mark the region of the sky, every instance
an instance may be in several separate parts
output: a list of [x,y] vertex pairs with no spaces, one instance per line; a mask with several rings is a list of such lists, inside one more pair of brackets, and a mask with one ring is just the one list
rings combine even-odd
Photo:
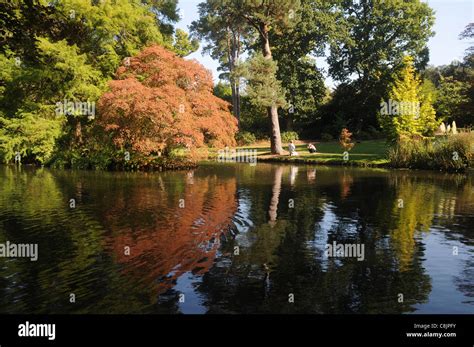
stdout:
[[[474,0],[425,0],[435,12],[436,21],[433,29],[436,35],[429,40],[428,45],[430,52],[430,64],[435,66],[448,64],[454,60],[462,60],[465,50],[469,44],[468,40],[461,41],[458,37],[468,23],[474,22]],[[191,22],[198,19],[197,5],[204,0],[180,0],[179,4],[181,20],[176,27],[189,31],[189,26]],[[219,73],[217,72],[218,62],[214,61],[210,56],[202,54],[202,47],[199,50],[188,57],[188,59],[196,59],[208,69],[212,71],[214,81],[217,82]],[[321,68],[326,69],[327,65],[324,58],[318,58],[317,63]],[[326,84],[334,87],[334,83],[330,78],[326,78]]]

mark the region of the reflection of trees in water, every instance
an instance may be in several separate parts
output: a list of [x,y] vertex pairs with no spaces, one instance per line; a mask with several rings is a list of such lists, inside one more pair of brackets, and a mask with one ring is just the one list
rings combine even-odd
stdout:
[[[389,183],[386,173],[381,173],[366,171],[348,170],[339,173],[339,179],[342,191],[350,191],[349,195],[342,195],[340,201],[335,192],[328,193],[328,197],[335,207],[333,211],[338,217],[336,222],[329,232],[328,242],[364,244],[366,260],[362,262],[357,262],[350,259],[344,259],[342,268],[347,266],[352,267],[350,282],[345,284],[352,288],[345,297],[345,311],[354,312],[380,312],[393,313],[410,311],[412,304],[426,300],[430,289],[429,278],[425,273],[421,263],[422,250],[418,248],[414,240],[414,236],[407,219],[414,216],[410,213],[397,215],[392,212],[397,205],[401,193]],[[408,212],[413,212],[411,197],[407,197],[402,194]],[[398,293],[403,293],[406,301],[402,305],[396,301]],[[328,275],[333,270],[342,271],[341,266],[334,266],[328,271]],[[353,182],[349,189],[344,188],[348,181]],[[352,179],[347,177],[352,171],[355,175]],[[404,266],[410,262],[409,270]],[[412,188],[404,186],[408,191]]]
[[[0,241],[39,243],[40,255],[37,263],[17,258],[1,268],[0,293],[0,311],[17,312],[135,312],[153,311],[156,295],[172,287],[177,276],[188,271],[200,274],[210,268],[218,248],[221,231],[227,230],[236,207],[235,197],[236,189],[235,177],[220,179],[216,175],[196,176],[175,173],[158,175],[60,172],[54,176],[47,170],[33,170],[14,175],[10,168],[2,170],[2,195],[0,199],[1,218],[6,220],[0,224]],[[76,198],[76,209],[69,209],[69,198]],[[68,303],[70,293],[76,294],[76,304]],[[124,255],[124,246],[130,246],[130,257]],[[178,205],[182,197],[186,207],[181,210]]]
[[[435,174],[339,169],[300,167],[297,176],[291,167],[260,164],[255,167],[247,165],[219,169],[202,167],[194,173],[125,174],[58,172],[43,170],[24,170],[16,174],[13,168],[0,167],[2,190],[0,197],[0,241],[37,242],[40,246],[40,260],[33,265],[29,260],[7,261],[0,269],[0,312],[179,312],[177,294],[173,289],[179,276],[187,272],[204,275],[197,291],[202,294],[210,312],[299,312],[303,313],[372,312],[394,313],[411,311],[414,304],[425,301],[430,291],[430,279],[423,269],[424,245],[417,237],[417,232],[425,232],[433,225],[450,227],[455,222],[457,227],[444,236],[472,247],[472,215],[474,199],[471,178]],[[322,236],[324,242],[365,243],[366,261],[361,262],[350,258],[323,260],[316,242]],[[460,291],[473,298],[472,254],[465,262],[464,271],[454,280]],[[235,239],[230,232],[220,241],[221,231],[228,228],[232,219],[246,226]],[[251,208],[237,208],[236,197],[237,187],[246,194],[241,200]],[[77,299],[75,306],[67,303],[69,292],[75,292]],[[165,294],[170,300],[156,304],[156,294]],[[67,202],[73,197],[77,199],[77,209],[70,210]],[[406,303],[398,304],[398,293],[404,293]],[[288,304],[288,293],[295,294],[295,304]],[[234,247],[240,245],[240,255],[233,256]],[[124,254],[125,245],[131,248],[130,257]],[[178,208],[181,197],[185,202],[185,209]],[[398,199],[403,199],[404,208],[398,209]],[[289,208],[288,199],[294,199],[294,208]]]
[[[105,279],[106,273],[102,263],[104,259],[98,257],[103,250],[101,246],[101,225],[79,207],[71,211],[68,200],[74,195],[64,194],[57,179],[50,171],[41,169],[20,169],[1,166],[2,194],[0,198],[0,229],[0,242],[10,241],[16,243],[38,243],[38,262],[31,262],[27,259],[16,258],[5,261],[1,268],[0,301],[1,312],[19,312],[36,313],[80,311],[98,299],[102,294],[97,285],[84,280],[84,275]],[[68,302],[70,292],[76,295],[77,302],[74,306]]]
[[388,227],[390,233],[393,246],[399,262],[399,271],[407,271],[411,266],[417,246],[415,240],[415,232],[428,232],[432,224],[435,207],[435,186],[413,178],[408,176],[401,176],[392,181],[395,190],[397,199],[393,203],[391,216],[389,220]]
[[474,192],[473,175],[443,175],[437,181],[436,223],[447,228],[454,224],[456,225],[456,233],[446,233],[446,239],[462,243],[469,247],[458,247],[459,261],[463,263],[463,269],[460,274],[455,276],[454,282],[458,288],[459,291],[469,298],[465,302],[474,305],[474,252],[471,250],[474,245],[474,230],[472,227],[474,224]]
[[457,193],[456,206],[454,210],[456,214],[463,214],[472,216],[474,208],[474,176],[470,175],[458,186]]
[[[252,201],[262,201],[262,194],[267,196],[267,203],[272,214],[278,216],[272,227],[262,222],[253,229],[247,232],[245,246],[240,249],[240,255],[231,259],[224,256],[218,259],[219,266],[214,266],[205,275],[200,289],[208,298],[210,312],[300,312],[304,313],[373,312],[397,313],[410,311],[413,304],[426,300],[430,290],[429,277],[425,274],[421,264],[422,249],[416,247],[412,232],[407,232],[414,223],[425,227],[430,221],[423,215],[421,219],[413,222],[411,218],[419,213],[414,209],[417,202],[427,191],[421,187],[413,200],[407,194],[408,212],[392,216],[392,209],[402,191],[389,184],[385,173],[375,175],[351,174],[351,170],[318,170],[316,181],[314,173],[300,175],[294,180],[281,179],[281,175],[292,177],[288,167],[284,166],[279,170],[263,166],[256,170],[262,170],[258,176],[273,184],[248,190]],[[320,254],[310,247],[316,236],[321,232],[318,227],[329,206],[333,206],[335,219],[331,225],[326,225],[328,235],[327,242],[335,240],[339,243],[364,243],[366,251],[366,261],[360,262],[351,258],[329,259],[327,267],[322,266]],[[261,221],[266,213],[265,204],[255,204],[249,219]],[[239,182],[246,189],[253,184],[242,177]],[[287,202],[290,197],[295,199],[295,209],[288,209]],[[288,304],[288,293],[293,293],[296,299],[294,304]],[[388,211],[381,221],[376,213],[381,210]],[[400,304],[397,300],[399,293],[404,293],[405,302]],[[222,246],[231,249],[237,243],[233,240]],[[410,267],[400,272],[404,262],[410,262]],[[407,191],[413,188],[411,182],[404,182]],[[386,221],[395,218],[392,230]],[[279,203],[275,204],[277,194]]]
[[[124,275],[136,278],[137,283],[148,285],[154,282],[152,296],[163,293],[173,287],[178,277],[187,272],[198,274],[205,273],[213,263],[216,252],[220,245],[221,234],[228,229],[232,217],[236,210],[236,184],[235,179],[220,180],[217,176],[198,177],[194,176],[192,184],[188,184],[190,175],[187,175],[188,183],[182,191],[178,193],[167,190],[159,195],[152,187],[138,186],[125,194],[121,192],[117,194],[114,205],[105,214],[105,224],[114,231],[107,240],[116,261],[124,266]],[[135,228],[122,217],[131,213],[130,220],[148,220],[146,224],[141,223],[139,228]],[[130,247],[130,255],[124,254],[125,247]],[[179,208],[180,198],[184,204],[184,208]],[[132,210],[128,210],[130,206],[135,206]]]
[[350,193],[351,186],[353,185],[353,176],[345,171],[344,170],[340,183],[341,182],[340,187],[341,185],[341,199],[345,199]]
[[[419,247],[415,241],[416,232],[428,232],[432,224],[450,229],[452,225],[456,225],[455,232],[448,232],[443,235],[446,239],[464,243],[472,246],[472,227],[474,194],[471,175],[436,174],[426,173],[420,176],[409,174],[398,174],[392,175],[391,182],[396,188],[398,197],[402,198],[404,202],[404,207],[400,209],[394,204],[393,211],[390,226],[394,246],[397,251],[400,270],[403,271],[410,267],[412,261],[419,261],[413,254],[420,251]],[[454,280],[460,291],[469,297],[474,297],[474,288],[472,264],[472,254],[465,262],[463,273]]]
[[281,189],[283,168],[280,166],[275,169],[275,171],[272,188],[272,194],[269,208],[268,212],[269,218],[269,223],[273,226],[275,225],[277,218],[277,212],[279,200]]
[[[441,176],[435,183],[437,187],[436,211],[435,211],[439,224],[449,226],[455,218],[467,216],[470,217],[474,209],[473,204],[474,198],[473,179],[473,175],[456,175],[452,174],[449,176]],[[462,223],[461,228],[464,224],[469,228],[469,223]]]
[[469,304],[474,306],[474,260],[471,252],[470,258],[465,261],[465,266],[460,276],[455,277],[455,282],[460,292],[461,292],[469,298]]

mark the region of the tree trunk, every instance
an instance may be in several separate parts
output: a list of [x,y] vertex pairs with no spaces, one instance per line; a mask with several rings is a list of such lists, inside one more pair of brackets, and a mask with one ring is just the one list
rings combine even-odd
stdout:
[[238,84],[236,81],[232,80],[231,82],[232,100],[232,104],[233,114],[237,119],[239,128],[240,126],[240,92]]
[[[234,71],[239,59],[240,53],[240,37],[239,33],[232,32],[232,39],[230,43],[229,61],[230,63],[230,74]],[[233,114],[237,118],[238,124],[239,129],[240,127],[240,90],[238,81],[234,78],[231,77],[230,79],[232,95],[232,100]]]
[[237,118],[238,123],[240,122],[238,114],[237,96],[236,85],[235,81],[232,79],[231,78],[231,83],[232,101],[232,111],[233,115]]
[[75,131],[75,135],[76,143],[80,145],[82,145],[83,141],[82,136],[82,125],[80,119],[76,118],[75,120],[76,122]]
[[271,144],[271,153],[280,155],[283,154],[281,139],[279,120],[278,114],[277,107],[273,105],[273,106],[267,108],[267,111],[270,119],[271,125],[271,138],[270,136]]
[[[267,112],[270,118],[271,122],[271,153],[280,155],[283,154],[281,139],[280,128],[278,114],[278,109],[276,105],[271,105],[273,106],[267,108]],[[269,41],[268,28],[266,24],[262,24],[260,30],[261,35],[263,44],[263,55],[265,59],[272,59],[272,55]]]
[[241,108],[241,101],[240,92],[240,88],[238,84],[236,84],[236,116],[239,123],[239,128],[240,126]]
[[237,119],[238,123],[238,128],[240,129],[241,108],[240,102],[241,104],[240,93],[240,89],[238,85],[239,84],[236,84],[235,91],[236,95],[235,96],[236,109],[235,110],[235,115]]

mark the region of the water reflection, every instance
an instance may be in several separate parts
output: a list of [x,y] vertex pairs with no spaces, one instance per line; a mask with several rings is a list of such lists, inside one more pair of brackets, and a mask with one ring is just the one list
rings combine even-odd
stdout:
[[[472,176],[416,172],[275,165],[260,164],[255,166],[243,165],[204,165],[195,171],[156,173],[113,173],[53,171],[42,169],[0,167],[0,242],[39,243],[40,258],[36,264],[24,259],[0,258],[0,312],[185,313],[397,313],[419,312],[440,313],[472,313],[474,309],[474,227],[474,199]],[[365,244],[365,260],[326,257],[325,245],[334,242],[341,244]],[[77,297],[74,305],[69,301],[71,292]],[[76,208],[70,208],[69,199],[75,199]],[[294,295],[294,303],[287,302],[289,294]]]
[[153,186],[135,186],[129,191],[116,193],[115,204],[103,216],[103,223],[114,232],[108,234],[105,242],[111,249],[116,262],[126,265],[123,271],[137,282],[155,283],[154,295],[162,294],[174,286],[181,275],[188,272],[199,275],[207,272],[212,265],[217,251],[220,245],[220,237],[222,233],[228,231],[232,217],[236,210],[237,204],[235,199],[236,189],[236,179],[218,180],[216,176],[195,177],[191,185],[188,179],[193,174],[189,172],[186,176],[186,184],[180,192],[171,192],[166,188],[157,194]]
[[276,167],[274,173],[272,189],[272,194],[270,204],[268,211],[270,225],[274,226],[276,224],[277,216],[277,212],[282,181],[283,167]]

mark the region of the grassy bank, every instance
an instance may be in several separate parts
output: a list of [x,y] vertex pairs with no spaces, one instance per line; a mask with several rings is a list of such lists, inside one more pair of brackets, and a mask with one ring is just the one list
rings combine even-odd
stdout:
[[[405,140],[391,146],[384,140],[370,140],[357,143],[349,153],[346,161],[343,156],[344,152],[337,141],[329,142],[313,142],[317,148],[317,153],[309,153],[307,149],[308,141],[295,141],[298,156],[289,156],[289,152],[285,150],[284,155],[272,155],[270,151],[270,143],[266,141],[247,146],[239,147],[235,150],[256,150],[258,162],[300,163],[330,165],[343,165],[365,167],[382,167],[435,170],[455,172],[462,172],[474,168],[474,133],[464,133],[446,137],[428,138],[417,140]],[[217,152],[213,150],[211,157],[217,156]]]
[[252,150],[256,150],[258,155],[257,160],[263,162],[305,163],[331,165],[349,165],[367,167],[380,167],[388,165],[387,153],[389,148],[385,140],[373,140],[369,141],[364,141],[356,144],[354,148],[350,151],[348,160],[343,159],[343,151],[338,142],[312,142],[316,145],[317,153],[312,154],[307,151],[307,141],[296,141],[296,149],[299,155],[290,157],[287,151],[282,155],[272,155],[270,152],[270,146],[269,142],[263,142],[248,146],[239,147],[238,149]]

